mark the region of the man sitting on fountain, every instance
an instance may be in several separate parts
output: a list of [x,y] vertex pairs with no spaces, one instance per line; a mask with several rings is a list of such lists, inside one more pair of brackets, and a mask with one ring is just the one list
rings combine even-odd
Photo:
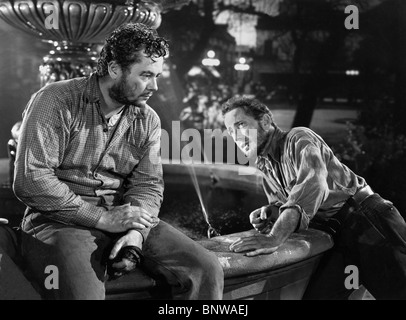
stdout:
[[[264,174],[264,188],[270,204],[254,211],[250,215],[250,222],[259,233],[255,236],[242,238],[231,244],[230,251],[243,252],[248,256],[272,253],[286,241],[292,233],[316,225],[332,234],[335,245],[322,259],[304,295],[304,299],[347,299],[352,290],[346,288],[347,266],[358,267],[360,281],[376,299],[406,299],[406,223],[392,203],[382,198],[371,189],[363,178],[357,175],[339,161],[321,137],[308,128],[298,127],[287,132],[281,131],[274,122],[272,113],[266,106],[257,100],[243,96],[232,98],[221,107],[228,132],[247,157],[255,157],[258,169]],[[272,220],[271,214],[277,208],[277,221]]]
[[[99,58],[97,72],[88,77],[57,82],[47,85],[33,95],[25,110],[16,157],[14,191],[17,197],[28,206],[22,224],[22,251],[30,276],[41,286],[43,298],[60,299],[104,299],[107,274],[114,279],[139,267],[160,279],[164,278],[171,287],[174,299],[221,299],[223,291],[223,271],[216,256],[169,225],[157,218],[163,198],[163,177],[160,155],[160,118],[146,103],[157,89],[157,79],[162,73],[164,60],[168,53],[168,43],[153,30],[141,24],[127,24],[117,28],[106,41]],[[56,266],[59,275],[58,290],[46,288],[47,266]]]

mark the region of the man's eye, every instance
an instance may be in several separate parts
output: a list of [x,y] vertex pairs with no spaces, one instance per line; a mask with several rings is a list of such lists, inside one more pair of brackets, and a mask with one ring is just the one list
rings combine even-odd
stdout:
[[245,123],[239,123],[237,126],[238,129],[241,129],[245,127]]

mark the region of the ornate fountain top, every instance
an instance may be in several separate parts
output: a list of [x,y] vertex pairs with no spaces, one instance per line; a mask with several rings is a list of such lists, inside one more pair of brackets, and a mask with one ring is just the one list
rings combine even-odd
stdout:
[[161,25],[161,12],[179,7],[189,2],[189,0],[95,0],[0,0],[0,18],[12,26],[44,40],[59,41],[67,41],[73,43],[94,43],[103,42],[105,36],[113,31],[120,24],[131,22],[140,22],[156,29]]
[[40,68],[40,76],[41,86],[57,81],[88,75],[95,71],[98,53],[95,49],[96,45],[101,44],[110,33],[118,26],[124,23],[136,22],[144,24],[152,28],[156,29],[160,26],[162,18],[161,13],[173,9],[177,9],[190,2],[190,0],[0,0],[0,18],[10,25],[38,38],[44,41],[52,43],[54,47],[44,59],[44,63]]

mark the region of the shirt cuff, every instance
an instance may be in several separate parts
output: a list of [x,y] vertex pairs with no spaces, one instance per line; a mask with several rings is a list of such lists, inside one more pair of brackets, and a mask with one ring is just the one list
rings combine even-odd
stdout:
[[299,212],[300,216],[300,218],[297,227],[296,227],[294,232],[298,232],[300,230],[307,230],[309,225],[310,220],[308,216],[300,205],[296,204],[289,205],[288,203],[288,205],[284,205],[280,207],[280,214],[285,210],[289,208],[291,209],[295,209]]
[[106,210],[102,207],[98,207],[89,203],[85,201],[83,201],[83,202],[77,213],[73,218],[71,222],[75,224],[80,225],[87,227],[93,228],[96,226],[102,215]]
[[[142,209],[153,215],[154,217],[158,217],[159,211],[159,209],[143,204],[139,201],[131,200],[131,205],[134,206],[140,207]],[[151,228],[144,228],[146,229],[139,230],[137,229],[141,234],[143,238],[143,243],[144,243],[148,236],[150,231],[151,231]]]
[[152,228],[145,228],[147,229],[137,230],[142,236],[143,238],[143,243],[144,243],[148,236],[151,229]]

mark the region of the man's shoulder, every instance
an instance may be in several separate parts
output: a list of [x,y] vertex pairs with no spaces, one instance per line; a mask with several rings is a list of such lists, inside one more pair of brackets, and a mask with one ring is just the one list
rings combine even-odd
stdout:
[[313,139],[315,138],[319,139],[320,137],[318,134],[311,129],[306,127],[294,127],[289,131],[287,135],[288,139],[302,139],[309,138]]
[[55,96],[60,98],[73,91],[78,91],[78,92],[85,88],[88,80],[88,77],[79,77],[81,78],[76,78],[65,80],[63,80],[47,84],[38,91],[38,93],[55,95]]
[[144,115],[147,119],[150,118],[151,120],[160,122],[160,118],[158,114],[152,107],[147,104],[146,104],[143,111]]
[[322,137],[310,128],[304,127],[293,127],[287,134],[285,142],[285,148],[295,150],[299,150],[305,148],[310,145],[319,146],[325,143]]

